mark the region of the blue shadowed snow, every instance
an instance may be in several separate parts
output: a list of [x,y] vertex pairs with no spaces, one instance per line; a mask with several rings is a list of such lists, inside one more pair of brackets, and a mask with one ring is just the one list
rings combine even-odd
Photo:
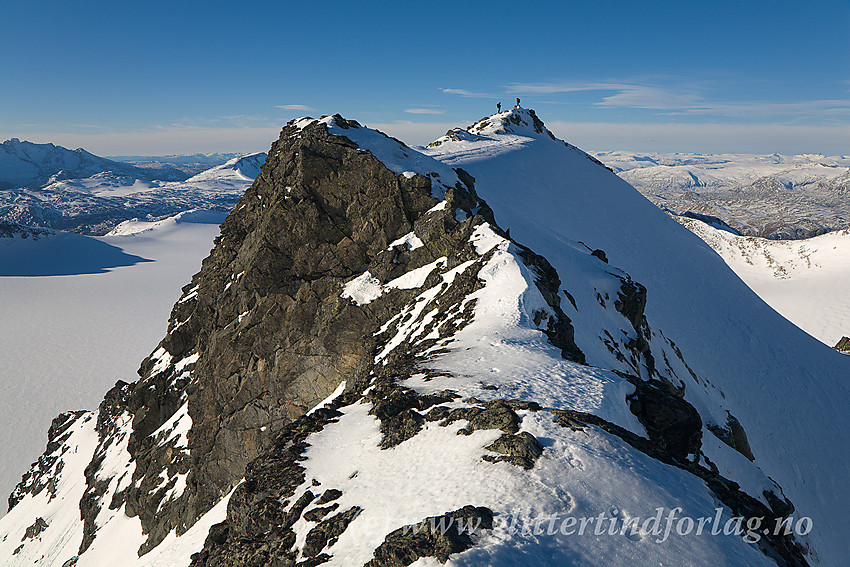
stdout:
[[135,255],[125,253],[122,249],[92,237],[69,233],[59,232],[37,240],[20,238],[0,239],[0,276],[39,277],[106,273],[112,268],[130,266],[143,262],[154,261]]

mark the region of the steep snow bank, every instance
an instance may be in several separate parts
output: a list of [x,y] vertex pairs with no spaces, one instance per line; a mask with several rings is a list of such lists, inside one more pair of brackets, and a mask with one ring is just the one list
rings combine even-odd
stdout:
[[[847,422],[846,405],[850,392],[846,378],[850,372],[850,361],[788,323],[747,288],[710,247],[678,224],[590,156],[566,144],[530,137],[520,142],[515,134],[484,134],[445,140],[425,152],[449,165],[464,167],[476,180],[476,190],[496,212],[496,220],[511,231],[511,236],[547,258],[559,273],[567,290],[571,280],[586,281],[590,275],[570,259],[569,250],[580,241],[593,249],[603,249],[612,265],[624,270],[648,289],[646,315],[653,328],[658,328],[680,348],[694,372],[709,385],[688,384],[687,399],[720,399],[746,429],[758,466],[779,483],[801,514],[811,515],[817,528],[812,534],[814,547],[825,565],[841,565],[844,555],[843,522],[849,504],[844,478],[835,470],[850,470],[850,457],[833,449],[850,445],[850,427],[834,427]],[[576,340],[592,364],[605,362],[597,353],[595,334],[578,315],[576,319]],[[579,315],[598,301],[591,286],[584,286],[574,296]],[[819,443],[808,417],[817,415],[830,440]]]
[[773,308],[802,329],[829,346],[834,346],[842,336],[850,336],[850,299],[846,291],[850,276],[850,230],[837,231],[803,240],[780,241],[746,236],[739,236],[712,227],[698,220],[678,217],[678,221],[709,244],[748,286]]

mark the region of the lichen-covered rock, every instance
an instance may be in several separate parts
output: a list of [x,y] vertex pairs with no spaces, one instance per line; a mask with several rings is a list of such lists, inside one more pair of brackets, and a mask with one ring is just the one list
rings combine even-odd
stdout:
[[485,448],[489,450],[502,455],[498,456],[485,455],[483,459],[493,462],[505,461],[525,469],[529,469],[533,468],[535,461],[543,454],[543,448],[539,441],[532,435],[527,432],[521,432],[518,434],[504,434],[491,444]]
[[466,550],[473,545],[473,535],[480,530],[493,530],[493,512],[487,508],[468,505],[460,509],[438,516],[426,518],[418,524],[402,527],[387,535],[384,542],[375,550],[373,559],[367,563],[365,567],[406,567],[422,557],[434,557],[441,563],[445,563],[451,555]]

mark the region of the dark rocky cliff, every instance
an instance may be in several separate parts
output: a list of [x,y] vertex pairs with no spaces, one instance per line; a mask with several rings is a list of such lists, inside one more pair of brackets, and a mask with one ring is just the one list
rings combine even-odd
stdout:
[[[473,180],[461,172],[460,181],[446,191],[447,207],[428,212],[440,201],[432,196],[432,177],[398,175],[346,138],[332,135],[323,124],[315,123],[302,130],[290,123],[272,146],[262,172],[223,225],[214,249],[173,309],[167,336],[140,368],[141,381],[123,388],[121,403],[134,419],[128,449],[136,464],[132,486],[110,504],[114,507],[125,501],[128,514],[138,514],[149,537],[143,552],[159,543],[172,528],[181,533],[241,480],[247,464],[267,449],[288,424],[331,393],[344,379],[351,388],[361,387],[374,362],[377,329],[418,292],[399,288],[368,305],[360,306],[340,296],[343,283],[367,270],[382,283],[445,256],[444,271],[470,259],[479,259],[469,241],[473,229],[485,220],[493,223],[492,212],[474,193]],[[153,435],[187,403],[191,428],[185,449],[166,431]],[[413,230],[426,244],[410,251],[406,245],[388,246]],[[165,498],[179,475],[187,475],[185,492],[177,499]],[[336,123],[341,129],[360,127],[337,116]],[[91,521],[99,512],[96,506],[83,511]],[[467,292],[477,284],[474,279],[457,288]],[[457,221],[456,211],[467,211],[467,220]],[[161,484],[163,471],[172,482]],[[94,532],[89,530],[84,549]],[[103,406],[101,413],[115,413]]]

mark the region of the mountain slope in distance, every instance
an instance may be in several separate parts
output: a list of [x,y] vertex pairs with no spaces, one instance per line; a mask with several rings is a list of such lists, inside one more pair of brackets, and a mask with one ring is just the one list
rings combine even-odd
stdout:
[[742,234],[777,239],[803,239],[830,231],[850,228],[850,160],[847,156],[799,155],[696,154],[680,153],[670,154],[605,151],[594,154],[659,207],[679,215],[689,212],[717,217]]

